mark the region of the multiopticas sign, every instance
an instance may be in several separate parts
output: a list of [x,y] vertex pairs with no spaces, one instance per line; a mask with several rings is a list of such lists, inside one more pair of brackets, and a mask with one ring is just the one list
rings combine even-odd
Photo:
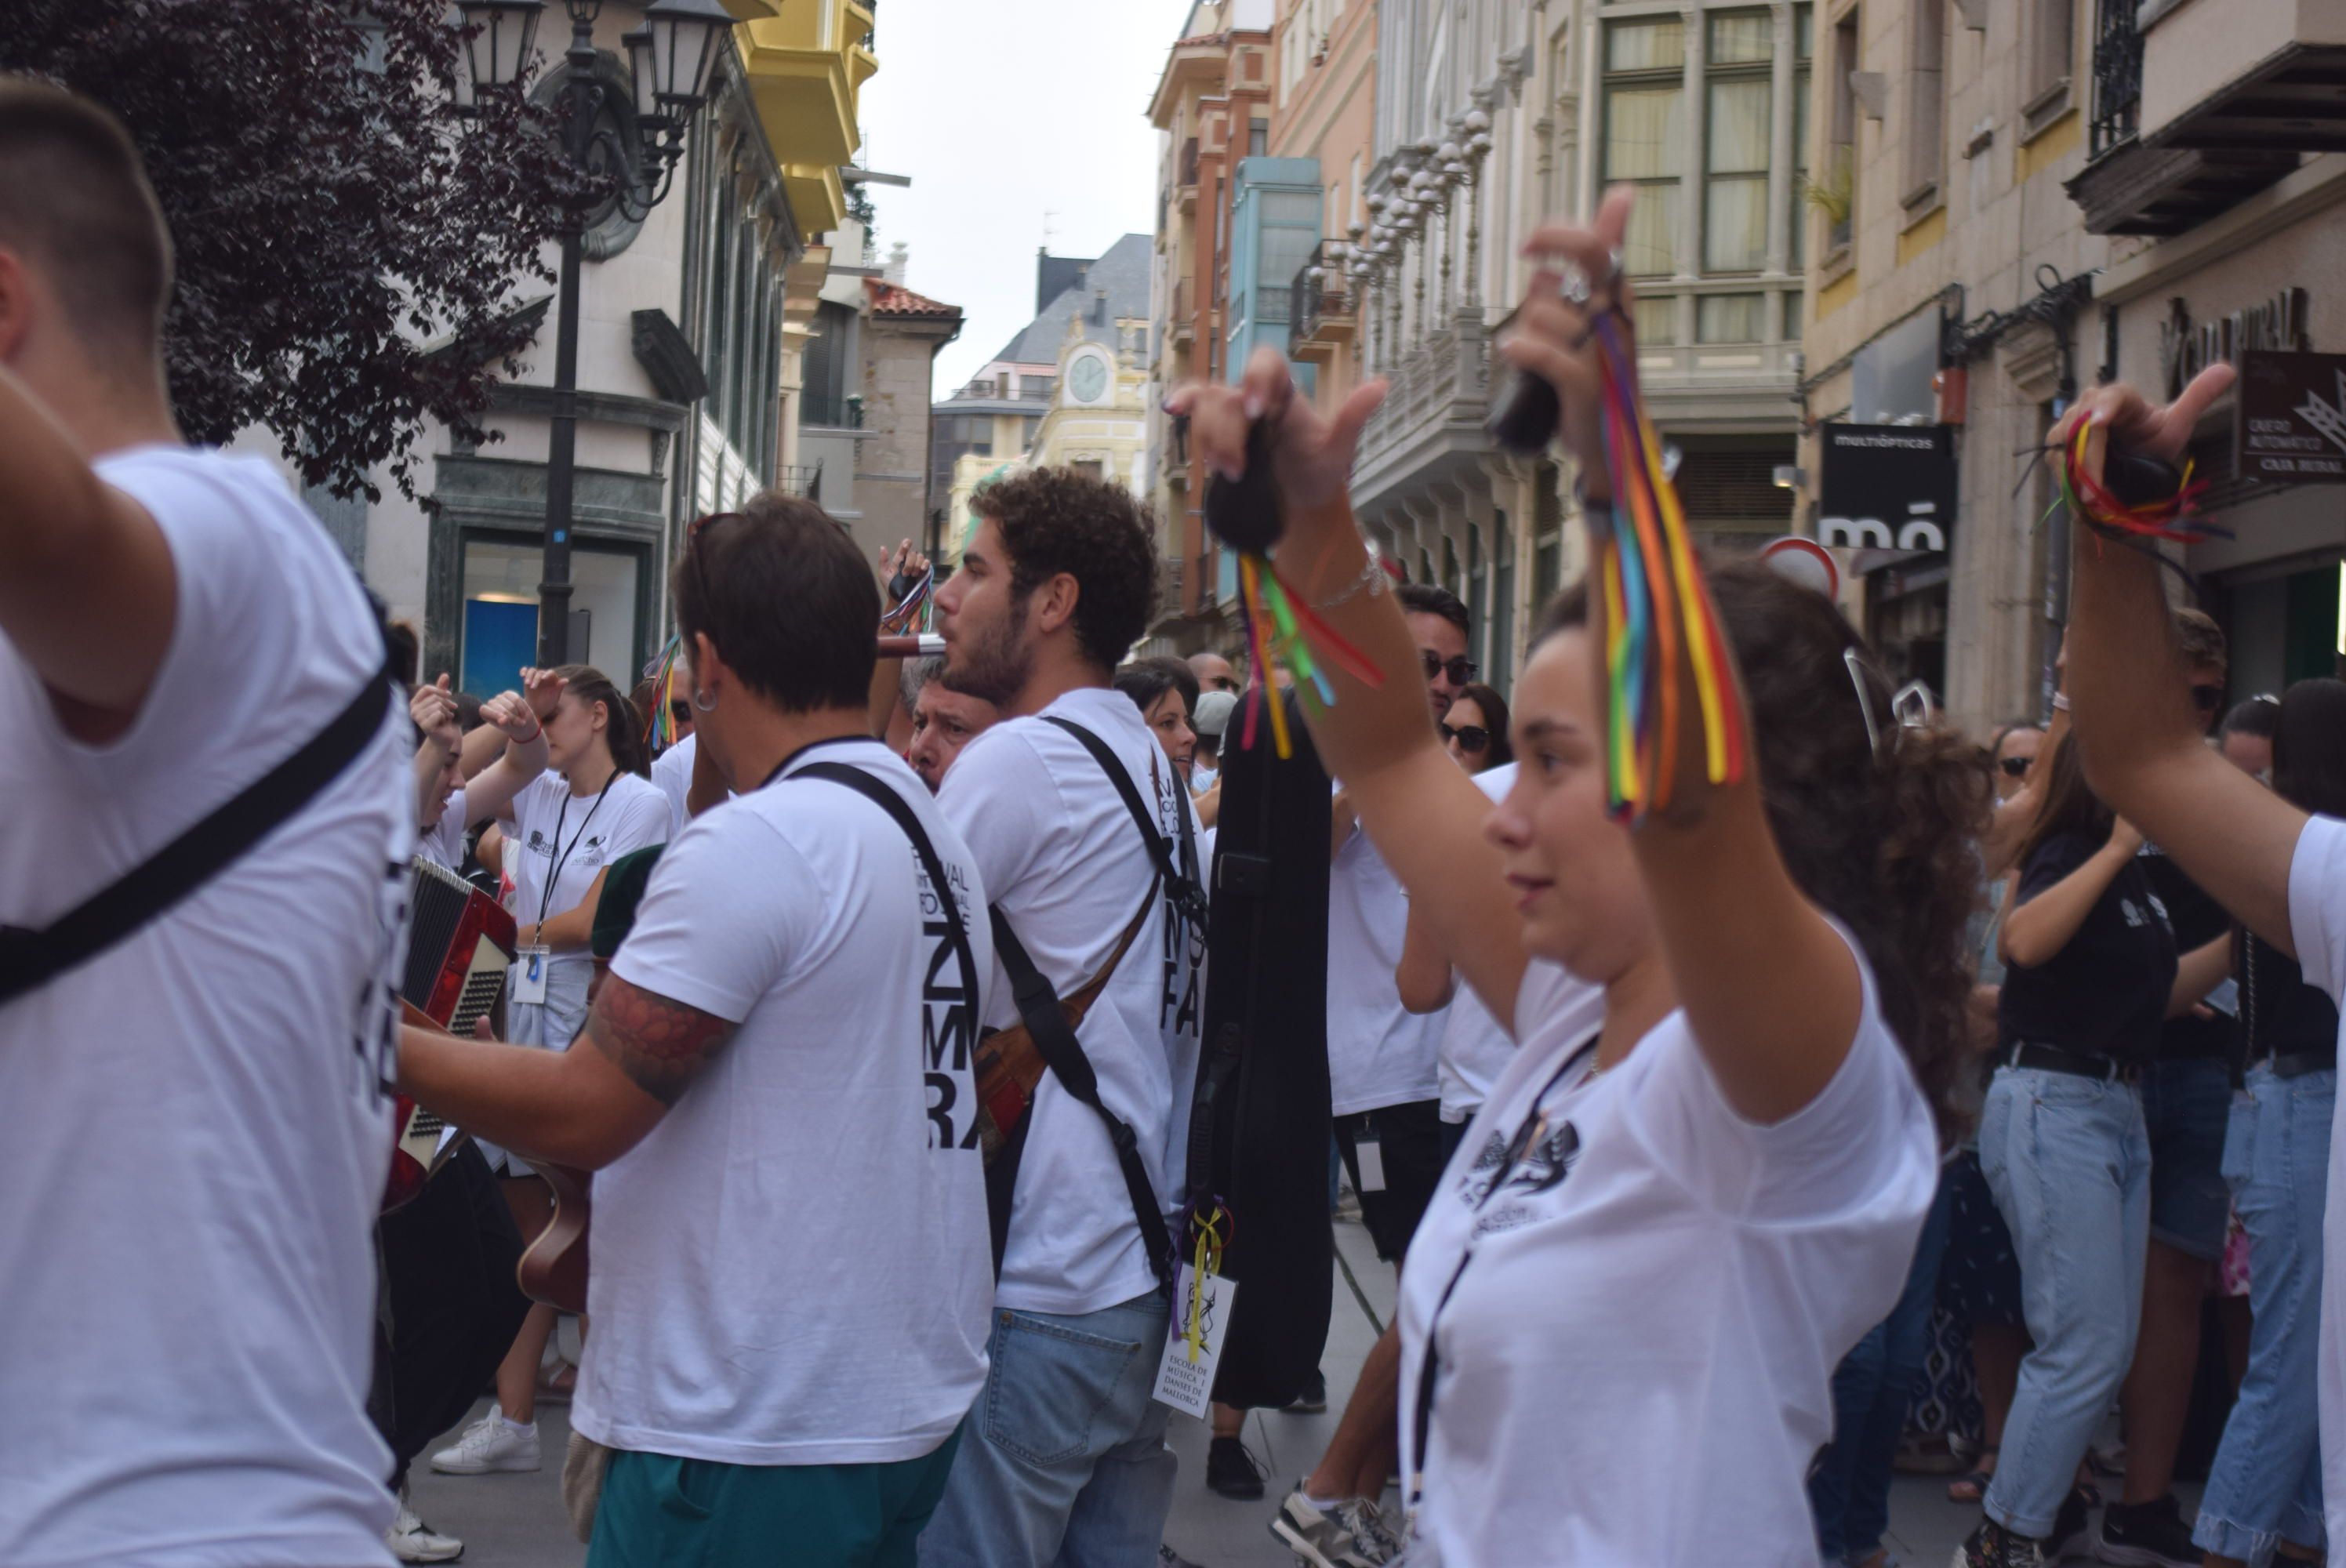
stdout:
[[1952,427],[1945,425],[1865,425],[1830,423],[1819,428],[1821,444],[1818,539],[1831,546],[1943,553],[1948,550],[1956,511],[1957,474]]

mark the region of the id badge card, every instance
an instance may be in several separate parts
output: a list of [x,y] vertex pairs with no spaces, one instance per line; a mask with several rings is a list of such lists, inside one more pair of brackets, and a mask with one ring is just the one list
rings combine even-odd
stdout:
[[1191,1264],[1180,1265],[1175,1284],[1175,1314],[1151,1397],[1168,1407],[1198,1419],[1205,1418],[1237,1288],[1236,1282],[1216,1273],[1200,1279]]
[[1358,1137],[1354,1145],[1362,1195],[1380,1193],[1385,1190],[1386,1183],[1382,1159],[1381,1141],[1377,1134],[1368,1133]]
[[547,999],[547,973],[550,959],[550,950],[543,946],[523,946],[517,950],[513,970],[509,1000],[515,1003],[543,1006]]

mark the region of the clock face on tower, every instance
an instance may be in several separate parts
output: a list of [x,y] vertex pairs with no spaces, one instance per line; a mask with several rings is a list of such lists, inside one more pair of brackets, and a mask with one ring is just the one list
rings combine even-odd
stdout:
[[1068,370],[1067,383],[1070,393],[1075,401],[1087,404],[1099,402],[1107,385],[1107,372],[1105,361],[1096,355],[1087,354],[1075,360]]

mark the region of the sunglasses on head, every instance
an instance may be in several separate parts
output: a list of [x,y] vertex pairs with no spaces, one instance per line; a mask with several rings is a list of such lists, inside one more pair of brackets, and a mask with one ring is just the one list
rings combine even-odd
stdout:
[[1472,681],[1479,672],[1479,664],[1463,656],[1444,659],[1428,650],[1421,649],[1421,661],[1424,676],[1430,680],[1446,672],[1453,685],[1463,686]]
[[2025,776],[2033,759],[2025,757],[2013,756],[2000,759],[1996,764],[2000,771],[2006,776],[2017,779]]
[[1440,736],[1445,744],[1454,741],[1465,751],[1478,754],[1487,749],[1491,741],[1491,732],[1485,727],[1474,725],[1454,728],[1446,723],[1438,725]]

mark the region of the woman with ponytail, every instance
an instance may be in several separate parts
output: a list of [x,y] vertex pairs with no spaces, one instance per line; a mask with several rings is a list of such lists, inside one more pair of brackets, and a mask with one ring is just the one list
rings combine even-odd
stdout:
[[[1383,676],[1377,687],[1338,675],[1333,705],[1308,709],[1319,752],[1464,978],[1519,1047],[1468,1130],[1413,1242],[1402,1285],[1402,1429],[1412,1557],[1454,1568],[1541,1562],[1669,1567],[1815,1568],[1818,1559],[1803,1474],[1831,1430],[1832,1369],[1897,1300],[1935,1184],[1941,1135],[1932,1109],[1964,1046],[1964,922],[1976,877],[1965,846],[1984,820],[1986,781],[1952,736],[1899,728],[1888,687],[1831,602],[1753,562],[1720,564],[1706,578],[1749,751],[1739,777],[1693,779],[1629,830],[1607,817],[1606,648],[1578,589],[1548,612],[1512,697],[1516,782],[1494,808],[1441,750],[1417,693],[1417,653],[1390,597],[1359,590],[1372,570],[1346,497],[1352,447],[1382,388],[1372,382],[1325,420],[1296,395],[1280,357],[1260,352],[1238,388],[1186,388],[1173,402],[1211,468],[1241,473],[1257,419],[1286,514],[1281,573]],[[1608,196],[1592,229],[1543,229],[1531,248],[1567,257],[1612,297],[1567,296],[1556,272],[1535,274],[1503,354],[1555,386],[1592,513],[1608,504],[1593,313],[1627,301],[1606,263],[1624,242],[1630,193]],[[1667,700],[1696,715],[1697,688],[1680,674]],[[1702,735],[1689,728],[1679,740],[1701,774]]]
[[[644,728],[633,707],[599,670],[570,664],[553,672],[564,682],[559,702],[544,721],[547,770],[516,795],[500,817],[505,871],[513,881],[520,951],[508,974],[505,1040],[556,1051],[567,1050],[585,1024],[593,964],[590,944],[595,910],[586,895],[609,862],[668,838],[671,817],[667,799],[648,779]],[[538,1470],[542,1461],[535,1419],[540,1362],[556,1321],[552,1308],[535,1303],[496,1374],[497,1401],[454,1443],[432,1456],[434,1471],[457,1474]],[[553,1217],[546,1184],[518,1160],[483,1142],[492,1167],[506,1176],[505,1194],[525,1238],[534,1238]],[[521,671],[525,690],[535,672]]]

